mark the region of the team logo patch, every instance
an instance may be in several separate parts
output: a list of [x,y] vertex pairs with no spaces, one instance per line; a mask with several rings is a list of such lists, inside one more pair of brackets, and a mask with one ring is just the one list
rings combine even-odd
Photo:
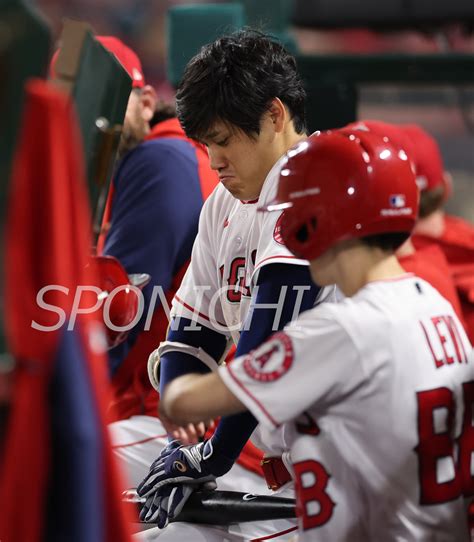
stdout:
[[284,213],[282,213],[280,217],[278,219],[275,226],[273,234],[274,240],[278,243],[282,245],[284,245],[284,243],[281,234],[281,226],[283,219]]
[[244,369],[249,376],[255,380],[262,382],[272,382],[282,377],[290,368],[293,362],[293,350],[291,340],[284,332],[276,333],[274,337],[255,352],[248,355],[244,360],[243,365]]
[[405,207],[406,202],[405,197],[403,194],[394,194],[396,195],[391,195],[389,199],[390,206],[394,208],[400,208]]
[[176,460],[175,462],[174,460],[173,466],[175,469],[182,473],[186,472],[187,468],[185,464],[180,461]]

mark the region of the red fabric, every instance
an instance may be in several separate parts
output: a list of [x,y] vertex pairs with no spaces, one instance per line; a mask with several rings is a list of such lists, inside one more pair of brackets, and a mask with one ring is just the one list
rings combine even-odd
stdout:
[[253,445],[250,439],[246,444],[239,457],[236,462],[248,470],[252,471],[253,473],[263,477],[263,473],[261,465],[264,455],[262,451]]
[[[168,321],[164,308],[160,306],[153,316],[149,330],[141,333],[126,359],[121,365],[112,381],[112,399],[109,407],[108,418],[109,422],[127,419],[134,415],[142,414],[157,417],[159,401],[159,395],[151,385],[148,377],[147,364],[149,355],[167,335]],[[165,294],[169,306],[179,286],[189,264],[189,260],[174,278],[171,289]]]
[[401,265],[407,272],[411,272],[425,280],[430,284],[446,299],[450,302],[460,320],[464,325],[459,297],[452,279],[448,263],[442,251],[437,245],[432,243],[432,244],[419,249],[410,255],[398,258]]
[[281,457],[266,457],[262,463],[262,469],[266,481],[269,488],[275,491],[279,489],[284,485],[292,480],[291,474],[286,467]]
[[[56,292],[44,297],[70,316],[76,286],[80,284],[94,284],[91,268],[86,266],[90,247],[90,221],[77,123],[71,103],[67,96],[43,80],[30,81],[25,90],[25,109],[12,178],[6,240],[5,299],[6,329],[9,349],[17,361],[10,416],[0,474],[0,540],[42,541],[48,491],[47,482],[49,474],[54,467],[50,462],[50,405],[48,391],[53,361],[61,330],[46,332],[33,330],[31,321],[47,326],[55,325],[59,316],[38,307],[35,294],[45,285],[55,284],[70,288],[71,295]],[[106,503],[105,540],[125,542],[130,539],[128,523],[120,501],[120,487],[105,425],[105,404],[107,388],[104,356],[92,348],[98,324],[93,315],[83,315],[76,320],[84,338],[83,342],[91,387],[95,393],[97,417],[101,421],[105,471],[103,481],[108,498]],[[18,501],[13,497],[21,493],[21,507],[29,513],[26,521],[18,521]]]
[[445,227],[443,234],[438,238],[422,235],[414,235],[411,240],[417,249],[435,243],[441,248],[448,262],[451,274],[461,302],[461,308],[466,326],[468,336],[472,344],[474,344],[474,225],[458,217],[446,215],[444,219]]

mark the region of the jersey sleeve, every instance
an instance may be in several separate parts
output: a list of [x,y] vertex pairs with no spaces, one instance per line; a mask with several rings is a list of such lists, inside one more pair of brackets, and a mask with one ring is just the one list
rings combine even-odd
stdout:
[[356,349],[343,327],[335,320],[325,315],[326,310],[318,307],[301,315],[299,319],[271,337],[262,345],[245,356],[236,359],[219,369],[219,373],[225,384],[245,405],[260,422],[271,429],[298,416],[311,407],[322,415],[330,409],[340,408],[341,400],[355,392],[364,380],[363,369]]
[[173,300],[171,315],[175,318],[184,317],[192,321],[229,336],[226,330],[225,320],[219,299],[219,271],[215,256],[215,245],[216,241],[213,237],[213,208],[214,194],[205,202],[199,221],[199,230],[192,249],[191,262],[180,286]]

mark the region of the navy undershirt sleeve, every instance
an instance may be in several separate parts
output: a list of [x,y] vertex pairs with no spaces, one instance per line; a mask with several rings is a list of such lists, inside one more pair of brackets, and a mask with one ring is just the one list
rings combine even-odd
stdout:
[[[194,328],[186,330],[187,327],[191,327],[191,320],[185,318],[181,318],[177,324],[177,329],[171,329],[168,333],[167,340],[203,348],[209,355],[217,361],[219,361],[225,350],[227,341],[226,336],[204,326],[198,331]],[[162,393],[168,383],[180,376],[190,373],[205,373],[210,372],[208,366],[194,356],[178,352],[168,352],[161,357],[160,362],[160,393]]]
[[[292,319],[295,307],[299,300],[298,287],[308,287],[303,294],[298,314],[313,307],[320,288],[313,283],[310,276],[309,267],[287,264],[276,264],[267,265],[261,269],[257,282],[258,290],[254,304],[254,311],[250,316],[251,320],[247,324],[248,331],[242,331],[236,353],[236,357],[246,354],[264,342],[272,333],[282,329]],[[231,461],[235,461],[256,427],[258,422],[249,411],[243,413],[222,418],[216,430],[213,440],[214,450]],[[287,287],[280,318],[275,320],[276,309],[258,308],[258,305],[269,304],[277,304],[280,298],[281,288]]]
[[[186,141],[170,138],[163,138],[142,143],[123,158],[114,177],[114,192],[110,229],[105,242],[103,253],[117,257],[128,273],[149,273],[152,281],[143,289],[145,305],[141,320],[128,335],[126,342],[109,351],[110,373],[115,373],[142,330],[147,316],[154,286],[160,286],[165,293],[171,286],[173,277],[190,257],[193,242],[197,232],[199,216],[203,200],[201,192],[197,160],[192,145]],[[159,296],[151,310],[159,308]]]

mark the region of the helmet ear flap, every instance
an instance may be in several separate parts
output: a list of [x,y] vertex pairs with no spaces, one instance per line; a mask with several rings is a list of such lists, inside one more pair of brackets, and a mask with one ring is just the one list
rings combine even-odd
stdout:
[[295,236],[299,243],[305,244],[309,241],[316,232],[317,226],[317,218],[313,216],[303,223],[300,228],[296,231]]
[[305,253],[308,249],[308,245],[315,243],[315,237],[318,226],[318,221],[316,216],[310,216],[305,220],[303,220],[299,226],[291,235],[292,239],[287,242],[288,248],[296,255]]

